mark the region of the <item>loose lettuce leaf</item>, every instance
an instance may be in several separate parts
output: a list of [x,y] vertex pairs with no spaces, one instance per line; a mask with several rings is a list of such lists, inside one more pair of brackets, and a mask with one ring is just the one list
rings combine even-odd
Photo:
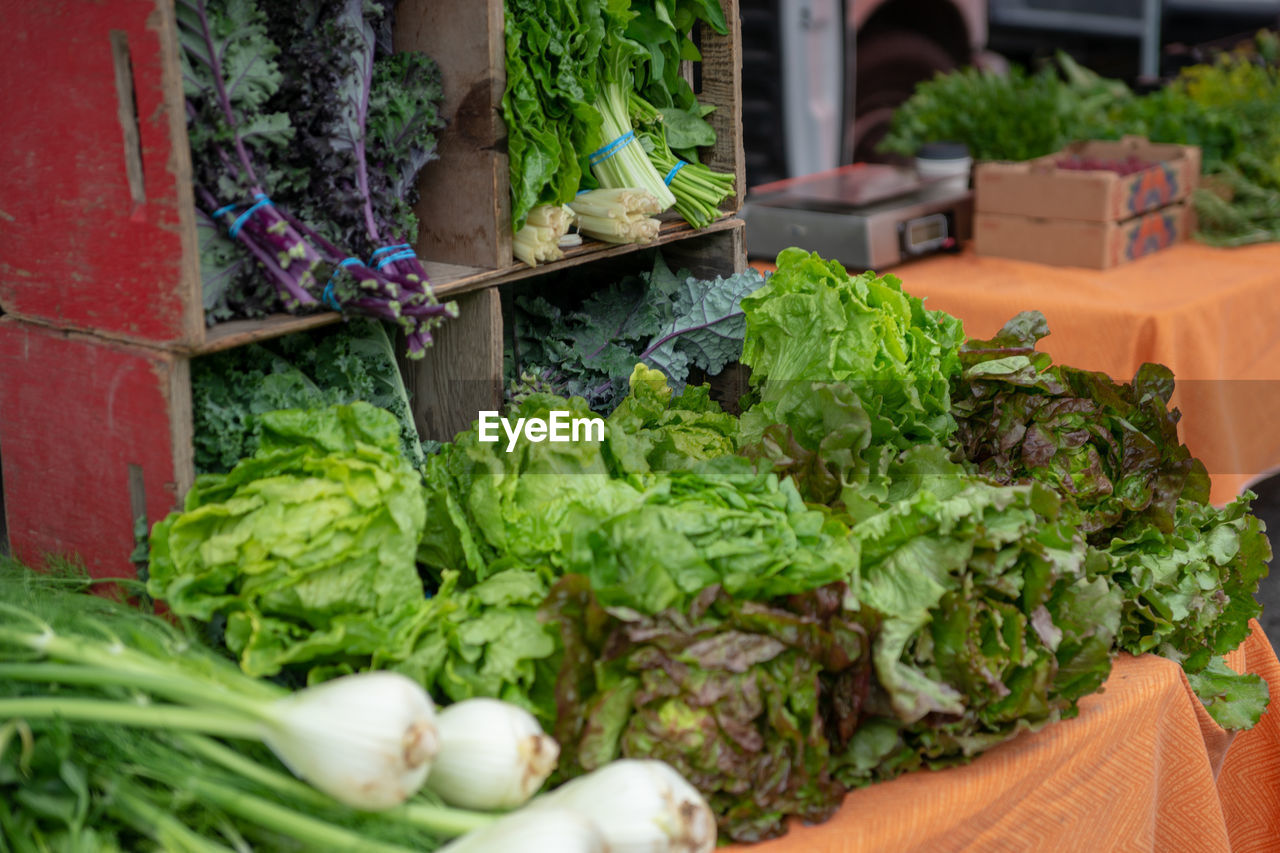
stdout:
[[391,415],[362,402],[320,410],[273,412],[262,416],[258,451],[226,474],[200,476],[186,497],[184,509],[159,522],[152,531],[149,594],[165,601],[175,614],[206,620],[226,618],[226,644],[246,672],[261,676],[277,674],[286,664],[305,667],[313,661],[366,660],[388,644],[392,628],[422,601],[423,593],[413,560],[425,517],[419,475],[400,457],[399,425]]

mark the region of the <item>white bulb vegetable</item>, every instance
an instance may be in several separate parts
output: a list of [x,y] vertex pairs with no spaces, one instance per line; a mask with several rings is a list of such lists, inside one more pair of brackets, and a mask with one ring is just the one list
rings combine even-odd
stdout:
[[271,704],[271,720],[262,740],[299,777],[348,806],[366,810],[388,809],[401,803],[423,786],[438,748],[434,704],[419,683],[395,672],[370,672],[342,677],[301,691]]
[[443,847],[438,853],[501,853],[507,851],[522,853],[613,853],[598,825],[588,817],[573,809],[549,806],[522,809],[505,816],[494,823],[473,831]]
[[710,853],[716,845],[717,829],[714,815],[702,795],[668,764],[655,760],[620,759],[586,775],[572,780],[535,801],[536,805],[546,807],[568,807],[593,818],[606,840],[610,853]]
[[473,698],[456,703],[441,710],[436,716],[439,750],[427,779],[427,786],[449,804],[466,808],[486,810],[515,808],[529,800],[555,768],[560,748],[553,738],[545,734],[531,713],[513,704],[490,698]]

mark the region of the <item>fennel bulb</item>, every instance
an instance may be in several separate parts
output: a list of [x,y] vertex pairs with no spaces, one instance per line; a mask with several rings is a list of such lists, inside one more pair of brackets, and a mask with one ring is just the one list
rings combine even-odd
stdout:
[[716,845],[717,827],[714,815],[702,795],[668,764],[655,760],[620,759],[567,783],[535,801],[535,807],[568,807],[592,817],[603,834],[611,853],[710,853]]
[[436,719],[439,742],[439,750],[425,783],[448,804],[473,809],[512,809],[524,804],[537,792],[556,765],[560,749],[555,740],[544,733],[536,719],[525,709],[496,699],[473,698],[450,705],[439,712]]
[[422,788],[438,749],[434,704],[424,689],[412,679],[394,672],[369,672],[346,676],[306,689],[271,704],[271,719],[262,739],[285,765],[299,777],[348,806],[366,810],[388,809],[401,803]]
[[596,823],[575,809],[548,806],[517,811],[488,826],[475,830],[443,847],[438,853],[493,853],[497,851],[519,851],[523,853],[613,853],[614,848],[609,846]]

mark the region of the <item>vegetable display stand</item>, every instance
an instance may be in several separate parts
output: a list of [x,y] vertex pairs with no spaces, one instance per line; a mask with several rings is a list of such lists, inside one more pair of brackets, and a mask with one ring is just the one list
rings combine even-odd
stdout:
[[[22,84],[0,87],[0,103],[16,115],[30,102],[76,105],[74,122],[51,109],[20,124],[0,150],[0,306],[0,441],[7,526],[14,555],[35,564],[51,553],[78,555],[94,575],[131,575],[135,530],[153,524],[178,504],[194,478],[190,364],[203,355],[342,321],[334,312],[234,320],[206,328],[174,0],[108,0],[70,15],[62,7],[0,0],[0,14],[16,37],[0,62],[0,77]],[[658,246],[673,264],[707,276],[744,270],[743,227],[731,197],[721,217],[700,231],[670,220],[648,246],[589,243],[535,269],[511,260],[508,189],[500,100],[504,84],[502,3],[401,1],[397,19],[397,48],[430,50],[444,69],[448,128],[441,137],[440,160],[424,171],[418,252],[440,299],[457,299],[463,316],[438,330],[436,347],[420,362],[402,365],[422,436],[448,440],[482,410],[501,407],[502,319],[496,287],[594,263],[643,265]],[[701,35],[702,67],[688,71],[703,99],[717,108],[708,118],[719,137],[703,161],[742,180],[739,31],[736,0],[722,0],[731,33]]]

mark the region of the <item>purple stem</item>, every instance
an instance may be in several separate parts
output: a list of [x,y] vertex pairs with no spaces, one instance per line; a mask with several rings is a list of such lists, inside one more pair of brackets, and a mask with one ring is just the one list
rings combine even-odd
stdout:
[[251,184],[251,194],[263,191],[260,187],[248,153],[238,132],[235,115],[222,78],[222,60],[218,53],[214,44],[206,10],[207,6],[206,0],[196,0],[195,5],[200,21],[202,35],[209,53],[214,62],[214,66],[211,70],[220,106],[227,120],[232,133],[236,150],[242,166]]

